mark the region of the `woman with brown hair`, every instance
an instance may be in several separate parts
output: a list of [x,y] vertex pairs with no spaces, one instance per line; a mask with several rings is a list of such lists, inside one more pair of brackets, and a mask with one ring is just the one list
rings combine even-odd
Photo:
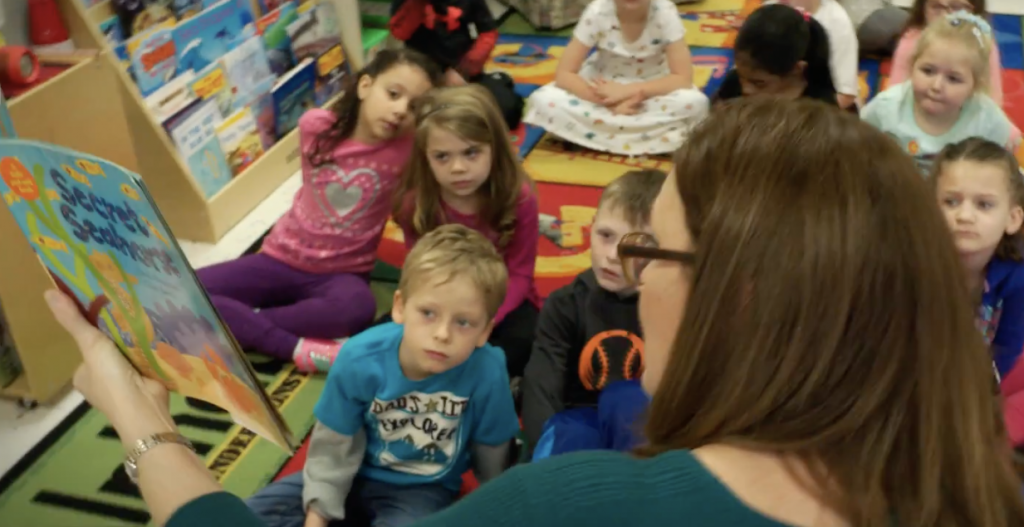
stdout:
[[[645,332],[646,369],[641,382],[653,398],[645,432],[648,444],[633,456],[603,451],[570,454],[513,469],[418,526],[564,526],[653,527],[892,526],[1024,527],[1024,505],[991,393],[991,361],[973,321],[972,307],[954,245],[933,194],[908,158],[887,136],[850,115],[818,102],[749,98],[717,108],[675,155],[674,168],[652,210],[653,237],[637,233],[619,245],[625,273],[639,282],[641,322]],[[243,525],[234,497],[192,484],[191,502],[147,494],[182,525]],[[101,403],[124,384],[98,368],[79,378],[105,377],[85,394]],[[161,447],[141,458],[155,467],[184,451]],[[116,428],[130,409],[102,403]],[[73,332],[86,330],[68,312],[57,316]],[[98,350],[86,352],[87,363],[97,363]],[[139,433],[124,423],[118,432]]]

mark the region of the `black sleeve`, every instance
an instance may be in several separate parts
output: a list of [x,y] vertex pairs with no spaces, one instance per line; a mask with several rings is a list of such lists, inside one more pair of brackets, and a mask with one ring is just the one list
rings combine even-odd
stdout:
[[726,75],[723,81],[712,98],[712,103],[737,98],[742,96],[742,87],[737,73],[735,69],[731,69]]
[[552,415],[564,409],[564,380],[569,357],[576,345],[574,337],[577,333],[577,317],[572,284],[554,292],[545,302],[540,314],[532,353],[523,378],[523,401],[522,414],[524,430],[529,448],[533,449],[541,435],[544,424]]
[[486,2],[482,0],[471,0],[470,8],[471,12],[467,14],[467,21],[475,24],[478,35],[484,33],[497,30],[498,26]]

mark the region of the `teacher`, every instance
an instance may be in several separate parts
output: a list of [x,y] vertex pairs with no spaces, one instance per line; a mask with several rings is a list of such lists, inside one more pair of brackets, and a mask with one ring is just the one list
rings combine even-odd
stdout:
[[[817,102],[749,99],[717,108],[675,155],[673,169],[652,210],[653,235],[628,236],[619,250],[625,273],[638,281],[646,360],[642,384],[653,397],[644,432],[648,443],[634,455],[585,451],[515,468],[417,526],[560,527],[565,525],[655,527],[668,525],[756,527],[801,526],[1018,526],[1024,524],[1024,505],[991,389],[991,362],[974,320],[956,252],[935,200],[908,157],[886,136],[852,116]],[[83,321],[66,298],[48,292],[56,318],[76,337],[86,360],[75,381],[88,400],[107,415],[127,445],[151,433],[173,431],[163,392],[138,377],[108,341]],[[202,463],[187,448],[167,442],[138,459],[139,484],[158,524],[186,527],[259,525],[238,499],[221,491]]]

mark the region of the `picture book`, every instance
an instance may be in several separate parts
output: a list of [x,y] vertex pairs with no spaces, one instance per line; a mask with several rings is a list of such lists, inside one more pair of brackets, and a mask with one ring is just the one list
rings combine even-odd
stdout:
[[177,111],[165,117],[161,123],[168,135],[171,136],[173,142],[173,131],[179,128],[183,122],[205,106],[205,102],[193,96],[192,99],[177,109]]
[[123,34],[127,38],[142,32],[149,28],[167,20],[176,21],[172,5],[172,0],[111,0],[114,10],[121,22]]
[[186,163],[193,178],[208,199],[212,197],[231,180],[231,172],[216,134],[216,127],[222,122],[222,116],[214,100],[203,101],[198,110],[169,131],[179,152]]
[[110,17],[99,24],[99,28],[110,46],[115,47],[121,44],[125,40],[120,20],[116,15]]
[[238,175],[247,168],[263,154],[264,150],[256,123],[250,109],[245,107],[226,118],[217,128],[217,133],[233,174]]
[[162,123],[188,105],[198,99],[192,90],[191,85],[195,79],[195,75],[191,69],[180,74],[155,92],[145,98],[146,105],[156,120]]
[[178,23],[173,32],[173,36],[178,55],[179,69],[184,70],[191,69],[197,72],[201,71],[227,53],[231,48],[244,40],[247,32],[234,0],[223,0],[206,9],[198,15]]
[[263,39],[271,69],[277,77],[285,74],[298,63],[294,56],[287,28],[297,17],[296,5],[291,2],[285,2],[275,10],[258,19],[256,23],[256,29]]
[[306,59],[278,81],[272,91],[275,108],[277,138],[283,137],[295,128],[301,115],[307,110],[315,107],[315,95],[316,65],[312,60]]
[[115,343],[141,374],[185,396],[200,399],[227,410],[238,424],[292,452],[297,442],[270,401],[241,350],[212,305],[139,176],[105,160],[49,144],[5,138],[0,141],[0,193],[13,196],[7,207],[24,235],[25,241],[9,240],[5,243],[29,243],[59,288],[78,302],[83,314]]
[[326,1],[309,1],[299,9],[300,13],[297,18],[288,28],[294,54],[298,60],[310,58],[316,61],[317,68],[316,91],[315,103],[319,106],[324,105],[342,90],[342,84],[346,73],[345,59],[333,5]]
[[127,45],[131,66],[132,74],[143,97],[148,96],[159,89],[176,75],[177,69],[176,51],[171,28],[157,27],[146,31],[132,38]]
[[256,123],[264,150],[268,150],[276,143],[276,120],[272,91],[277,79],[273,77],[268,77],[258,84],[252,93],[247,94],[243,97],[235,99],[243,107],[248,107]]
[[262,81],[273,76],[262,40],[259,36],[253,36],[237,46],[221,58],[220,63],[224,66],[233,95],[234,105],[231,111],[235,111],[244,106],[237,101],[248,99],[250,94],[254,92]]
[[256,0],[258,3],[262,13],[264,14],[269,13],[280,7],[285,4],[294,1],[292,0]]
[[233,104],[232,89],[227,77],[224,66],[219,62],[215,62],[197,74],[190,86],[193,93],[202,100],[212,100],[216,102],[221,115],[229,115]]
[[198,15],[204,8],[202,0],[172,0],[172,9],[177,19],[182,20]]
[[[241,19],[243,25],[253,24],[256,18],[261,14],[258,0],[232,0],[235,4],[238,13]],[[204,10],[224,0],[202,0]]]

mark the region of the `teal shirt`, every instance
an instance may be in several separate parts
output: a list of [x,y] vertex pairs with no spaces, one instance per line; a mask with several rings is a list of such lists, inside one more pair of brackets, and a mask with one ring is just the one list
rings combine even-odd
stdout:
[[913,108],[913,91],[910,80],[887,88],[866,105],[861,112],[862,119],[892,137],[902,149],[912,156],[922,174],[928,174],[933,160],[944,146],[975,136],[989,140],[1006,147],[1011,146],[1012,125],[1001,108],[987,95],[977,94],[966,102],[957,121],[950,130],[939,136],[928,135],[917,125]]
[[[576,525],[591,527],[659,527],[684,524],[688,527],[785,527],[747,507],[688,451],[674,451],[649,459],[636,459],[625,454],[603,451],[589,451],[554,457],[540,462],[515,467],[500,477],[484,485],[449,508],[417,523],[414,527],[524,527],[561,527]],[[200,498],[184,506],[167,522],[167,527],[263,527],[262,523],[246,510],[239,499],[224,492]]]

